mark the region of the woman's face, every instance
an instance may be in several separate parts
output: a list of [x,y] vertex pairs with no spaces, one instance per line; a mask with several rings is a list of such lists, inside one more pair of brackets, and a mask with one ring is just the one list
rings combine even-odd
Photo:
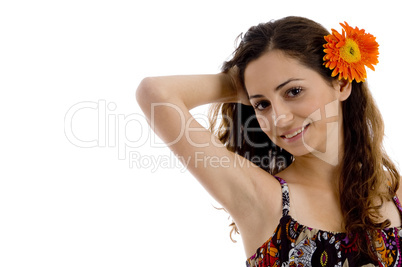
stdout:
[[263,55],[259,58],[249,63],[245,71],[245,83],[250,101],[254,108],[261,128],[275,144],[283,148],[296,157],[311,153],[323,157],[329,153],[331,158],[335,157],[338,150],[343,144],[342,131],[342,115],[341,102],[349,96],[351,84],[343,82],[336,81],[331,85],[316,72],[302,65],[295,59],[278,50],[273,50]]

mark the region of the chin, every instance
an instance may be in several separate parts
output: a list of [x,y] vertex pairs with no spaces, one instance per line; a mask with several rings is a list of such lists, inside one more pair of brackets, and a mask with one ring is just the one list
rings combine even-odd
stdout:
[[296,149],[290,149],[285,151],[287,151],[295,157],[300,157],[305,156],[311,154],[311,152],[307,149],[303,147],[304,148]]

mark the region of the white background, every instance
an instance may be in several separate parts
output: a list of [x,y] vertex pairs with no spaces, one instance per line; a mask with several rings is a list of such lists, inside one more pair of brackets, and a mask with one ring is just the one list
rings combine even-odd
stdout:
[[[223,61],[228,58],[233,50],[235,37],[253,25],[290,15],[304,16],[320,22],[327,28],[341,30],[340,22],[346,21],[352,26],[357,26],[376,36],[380,46],[380,61],[375,72],[368,72],[370,86],[386,122],[387,150],[396,161],[402,162],[400,130],[402,87],[400,80],[401,48],[401,34],[400,9],[395,1],[257,1],[119,1],[92,1],[88,0],[52,1],[16,1],[1,1],[0,8],[0,116],[1,120],[0,143],[1,162],[0,175],[0,266],[243,266],[246,258],[238,235],[236,245],[230,241],[227,214],[212,207],[217,205],[189,173],[183,170],[173,156],[150,131],[135,99],[135,91],[142,78],[148,76],[218,72]],[[91,148],[83,148],[65,134],[65,117],[69,128],[85,144],[92,140],[99,144]],[[164,164],[154,165],[151,160],[164,160]],[[197,113],[206,110],[202,107],[193,111]],[[73,109],[79,110],[71,117]]]

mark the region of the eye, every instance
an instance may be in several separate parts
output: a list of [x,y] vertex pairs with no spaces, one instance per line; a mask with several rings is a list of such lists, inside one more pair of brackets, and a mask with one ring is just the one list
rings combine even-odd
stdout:
[[269,107],[270,106],[270,102],[268,101],[262,100],[264,101],[260,101],[254,104],[254,109],[256,109],[260,111],[261,111]]
[[296,87],[292,88],[286,91],[285,96],[286,94],[286,97],[292,98],[297,96],[304,90],[300,87]]

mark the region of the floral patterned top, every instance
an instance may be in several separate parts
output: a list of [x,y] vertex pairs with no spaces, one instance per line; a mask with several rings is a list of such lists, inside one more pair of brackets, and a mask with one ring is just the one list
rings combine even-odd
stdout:
[[[338,233],[309,228],[300,224],[289,215],[288,216],[290,206],[288,186],[283,179],[276,177],[281,184],[282,190],[283,215],[274,233],[269,240],[264,243],[246,262],[246,267],[262,267],[271,266],[275,267],[294,266],[340,266],[344,267],[353,266],[402,266],[402,251],[401,247],[402,237],[402,227],[388,228],[379,231],[378,238],[372,242],[375,250],[378,256],[378,262],[374,262],[369,259],[356,258],[356,239],[349,239],[346,233]],[[402,214],[402,207],[396,195],[393,200]]]

